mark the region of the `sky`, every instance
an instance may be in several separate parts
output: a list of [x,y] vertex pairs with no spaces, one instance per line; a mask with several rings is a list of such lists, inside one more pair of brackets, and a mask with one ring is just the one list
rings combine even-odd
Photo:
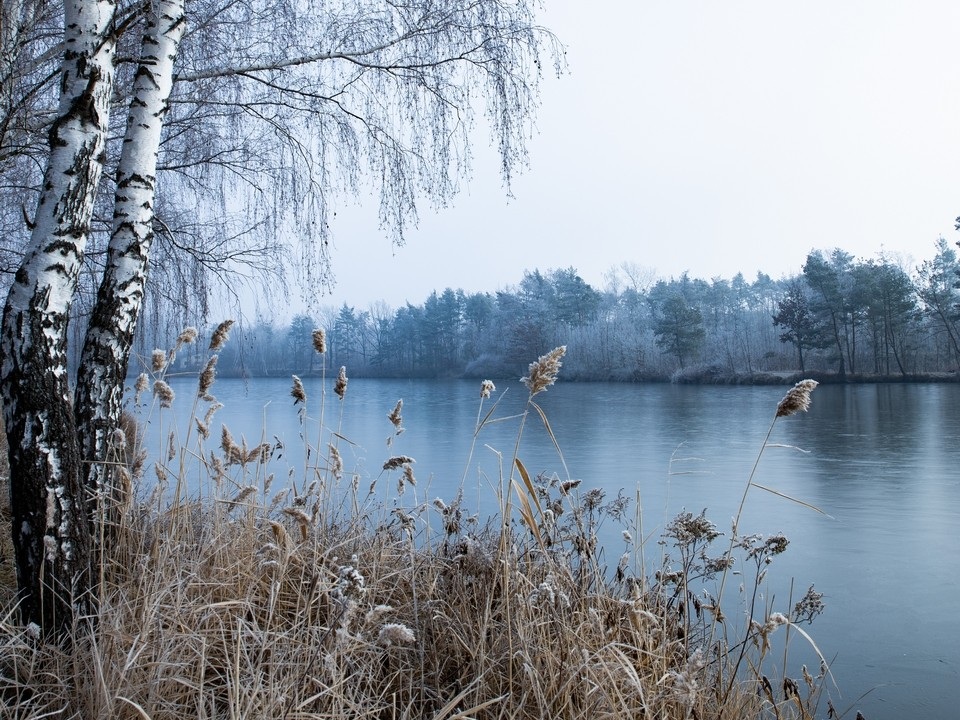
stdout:
[[475,148],[475,173],[452,208],[435,213],[425,211],[403,247],[394,247],[376,227],[376,205],[349,209],[334,226],[333,270],[338,282],[332,293],[315,301],[364,309],[379,299],[394,307],[422,303],[431,291],[449,288],[490,293],[518,283],[524,270],[574,267],[589,284],[603,290],[607,271],[625,261],[665,279],[688,271],[692,277],[755,277],[759,270],[777,278],[799,272],[810,249],[840,247],[859,258],[875,258],[881,251],[912,267],[932,255],[936,238],[960,239],[953,226],[960,207],[960,9],[956,0],[805,0],[699,0],[547,0],[539,19],[566,45],[569,74],[545,79],[529,169],[514,181],[512,199],[506,195],[497,172],[496,153],[482,138]]

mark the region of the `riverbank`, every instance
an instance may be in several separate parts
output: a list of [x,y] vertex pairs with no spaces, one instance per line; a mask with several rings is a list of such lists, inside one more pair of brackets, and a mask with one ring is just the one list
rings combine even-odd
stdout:
[[[657,541],[645,536],[628,498],[557,477],[533,477],[513,458],[492,485],[499,511],[487,522],[468,514],[461,492],[428,502],[417,499],[413,457],[389,455],[368,488],[344,464],[337,435],[322,432],[304,467],[291,470],[282,488],[269,464],[291,451],[277,443],[248,447],[224,429],[218,440],[205,434],[216,406],[205,385],[194,420],[196,447],[172,447],[155,463],[151,497],[132,497],[102,561],[97,623],[78,623],[67,649],[39,641],[36,627],[18,625],[15,607],[8,602],[0,627],[1,707],[20,719],[63,716],[120,718],[271,717],[591,718],[596,717],[804,718],[822,715],[830,706],[827,663],[785,675],[787,637],[804,643],[804,625],[822,610],[821,595],[812,591],[783,608],[750,602],[790,542],[781,534],[740,536],[726,541],[704,514],[680,513],[663,530],[663,564],[646,566],[644,547]],[[622,525],[623,554],[608,562],[596,539],[603,522]],[[559,362],[530,369],[531,397],[553,382]],[[294,401],[323,415],[323,406],[294,383]],[[200,477],[201,497],[172,492]],[[399,404],[389,418],[398,436],[404,427]],[[805,407],[810,388],[800,403],[782,404],[785,416]],[[127,470],[134,468],[140,453],[133,447]],[[483,418],[485,398],[482,385],[478,418]],[[736,562],[738,577],[725,583]]]
[[[960,383],[960,372],[948,372],[897,374],[849,373],[841,375],[834,372],[789,370],[776,371],[732,372],[719,366],[701,365],[662,375],[653,373],[635,373],[627,375],[601,376],[587,372],[569,373],[563,378],[563,382],[605,382],[634,384],[651,383],[666,383],[700,385],[743,385],[762,386],[775,385],[788,386],[806,378],[816,379],[821,384],[909,383]],[[486,378],[515,380],[524,372],[518,369],[514,374],[494,374],[481,376],[473,374],[455,374],[445,377],[410,375],[392,376],[353,370],[348,366],[347,370],[351,377],[362,378],[419,380],[454,379],[481,380]],[[286,378],[290,375],[252,375],[241,372],[224,371],[219,374],[225,378],[251,380],[261,378]],[[318,378],[324,374],[321,369],[296,373],[300,378]],[[180,371],[177,375],[193,373]]]

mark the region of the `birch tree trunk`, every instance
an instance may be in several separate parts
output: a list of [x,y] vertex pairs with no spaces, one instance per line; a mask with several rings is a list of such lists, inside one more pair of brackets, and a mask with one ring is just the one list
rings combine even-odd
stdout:
[[162,126],[173,81],[173,67],[185,25],[184,0],[161,0],[152,4],[147,19],[118,169],[113,225],[106,266],[87,331],[78,374],[75,411],[82,461],[82,474],[91,504],[91,518],[99,500],[104,500],[105,519],[111,522],[123,489],[105,461],[114,432],[119,426],[130,349],[143,302],[149,254],[154,235],[153,231],[156,172]]
[[12,528],[24,620],[38,624],[46,635],[64,636],[76,620],[91,608],[90,535],[79,470],[80,460],[67,376],[66,339],[69,312],[90,227],[96,188],[102,174],[110,95],[112,90],[114,38],[112,28],[116,4],[110,0],[71,0],[65,4],[64,55],[58,116],[50,131],[50,152],[32,234],[5,303],[0,341],[0,389],[9,444]]

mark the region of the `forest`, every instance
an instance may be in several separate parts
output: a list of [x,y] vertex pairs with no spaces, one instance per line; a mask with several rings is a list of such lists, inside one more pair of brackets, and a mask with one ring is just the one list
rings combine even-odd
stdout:
[[[345,367],[355,377],[510,377],[522,375],[529,360],[561,344],[566,345],[565,380],[780,383],[795,373],[816,373],[838,379],[949,379],[960,363],[960,262],[952,245],[941,237],[935,244],[933,256],[912,269],[891,258],[857,259],[839,248],[809,252],[799,273],[776,280],[761,272],[754,278],[693,278],[685,273],[678,278],[660,279],[633,263],[624,263],[608,272],[602,291],[585,282],[573,267],[525,271],[517,284],[494,292],[468,293],[450,288],[434,292],[422,302],[394,309],[379,301],[366,307],[322,307],[314,315],[298,314],[284,327],[267,322],[239,324],[234,332],[238,340],[222,352],[220,374],[247,377],[318,374],[324,370],[310,344],[311,331],[322,327],[328,334],[327,364]],[[184,355],[179,369],[191,369],[203,362],[203,357]]]

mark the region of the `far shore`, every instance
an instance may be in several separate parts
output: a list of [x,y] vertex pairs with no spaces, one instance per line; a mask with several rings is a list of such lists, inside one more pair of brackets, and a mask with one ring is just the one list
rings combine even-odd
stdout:
[[[791,385],[803,379],[813,379],[822,384],[951,383],[960,381],[960,372],[944,372],[897,374],[847,373],[843,375],[833,372],[817,370],[809,371],[759,371],[751,373],[733,373],[715,366],[698,366],[678,371],[670,375],[636,373],[631,375],[600,377],[583,373],[571,374],[563,379],[567,382],[662,383],[697,385]],[[447,376],[409,375],[399,376],[362,373],[358,371],[350,378],[447,380],[460,379],[488,379],[479,375],[451,373]],[[285,375],[251,375],[242,371],[218,371],[218,377],[249,380],[273,377],[289,377]],[[297,373],[302,378],[323,376],[319,370]],[[493,380],[516,379],[504,373],[488,376]],[[174,377],[195,374],[191,371],[170,373],[167,377]],[[326,376],[335,376],[329,369]]]

